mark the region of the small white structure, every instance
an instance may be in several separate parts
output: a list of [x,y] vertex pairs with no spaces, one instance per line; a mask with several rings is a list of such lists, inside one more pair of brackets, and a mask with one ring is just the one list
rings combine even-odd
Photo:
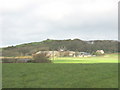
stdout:
[[73,51],[69,51],[69,56],[71,57],[75,57],[75,52]]
[[79,57],[90,57],[93,56],[89,53],[85,52],[80,52]]
[[95,52],[99,53],[104,54],[104,51],[102,50],[98,50]]

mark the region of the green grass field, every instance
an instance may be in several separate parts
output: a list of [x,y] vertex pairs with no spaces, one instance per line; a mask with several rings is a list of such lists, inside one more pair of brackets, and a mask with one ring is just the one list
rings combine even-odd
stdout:
[[56,58],[52,58],[50,59],[54,62],[52,63],[118,63],[118,55],[116,54],[111,54],[107,55],[98,57],[62,57]]
[[115,55],[110,54],[112,55],[107,55],[103,57],[99,57],[83,58],[57,58],[52,62],[55,62],[51,64],[49,63],[4,63],[2,67],[3,67],[3,80],[2,78],[3,84],[3,88],[117,88],[118,86],[118,63],[117,55],[113,54]]

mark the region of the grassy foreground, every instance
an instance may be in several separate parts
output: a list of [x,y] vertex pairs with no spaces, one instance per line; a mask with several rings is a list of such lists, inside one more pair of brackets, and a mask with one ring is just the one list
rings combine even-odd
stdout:
[[2,66],[3,71],[2,76],[3,77],[2,79],[3,83],[2,84],[3,88],[117,88],[118,86],[118,55],[116,54],[111,54],[100,57],[93,57],[75,58],[66,57],[64,58],[53,58],[55,59],[51,61],[53,62],[52,64],[48,63],[44,64],[46,63],[3,63]]
[[118,65],[117,63],[95,64],[49,64],[31,63],[10,63],[6,64],[3,64],[3,88],[117,88],[118,86]]

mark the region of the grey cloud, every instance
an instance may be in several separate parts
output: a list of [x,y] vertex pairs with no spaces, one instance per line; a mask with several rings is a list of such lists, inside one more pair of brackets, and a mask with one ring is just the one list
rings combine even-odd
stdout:
[[[115,9],[113,9],[117,11],[111,11],[102,13],[98,13],[98,11],[92,12],[92,11],[88,13],[88,12],[81,11],[80,3],[84,2],[86,1],[81,0],[81,2],[70,0],[71,1],[67,2],[69,0],[65,0],[65,3],[63,3],[69,6],[67,7],[72,7],[72,11],[71,9],[67,14],[61,14],[61,17],[55,17],[58,19],[52,20],[54,19],[52,15],[54,14],[54,10],[50,16],[48,15],[44,16],[43,13],[45,14],[44,9],[41,7],[52,2],[56,2],[53,0],[46,3],[44,2],[40,3],[37,3],[33,1],[35,3],[31,4],[31,3],[24,8],[24,9],[16,11],[3,12],[2,15],[3,19],[2,26],[2,34],[3,46],[9,45],[13,45],[21,43],[37,41],[41,41],[48,38],[55,39],[61,39],[78,38],[86,40],[101,39],[117,39],[117,32],[118,34],[117,27],[117,14],[115,13],[114,12],[118,11]],[[92,0],[92,2],[97,2],[97,0]],[[58,11],[57,11],[58,13],[60,12]],[[61,13],[63,12],[64,13],[62,10]],[[42,9],[42,13],[41,11]]]

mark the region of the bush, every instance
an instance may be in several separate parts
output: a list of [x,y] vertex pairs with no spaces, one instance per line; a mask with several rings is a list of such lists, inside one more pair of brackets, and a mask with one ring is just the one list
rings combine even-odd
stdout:
[[2,58],[2,63],[16,63],[17,59],[13,58]]
[[45,53],[40,53],[42,54],[35,54],[34,53],[32,62],[35,63],[51,63],[51,59],[50,61],[48,57],[47,58]]

